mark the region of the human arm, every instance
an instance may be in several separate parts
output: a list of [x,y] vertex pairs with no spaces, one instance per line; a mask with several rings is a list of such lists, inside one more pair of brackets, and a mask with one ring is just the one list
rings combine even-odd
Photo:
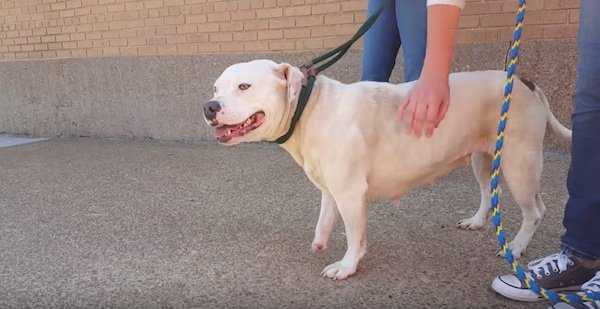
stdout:
[[445,115],[448,108],[449,98],[449,88],[448,81],[456,32],[461,8],[465,0],[428,0],[428,22],[426,55],[423,68],[419,79],[405,101],[398,110],[398,118],[410,126],[410,131],[420,137],[423,131],[428,137],[432,135],[434,130],[439,124]]

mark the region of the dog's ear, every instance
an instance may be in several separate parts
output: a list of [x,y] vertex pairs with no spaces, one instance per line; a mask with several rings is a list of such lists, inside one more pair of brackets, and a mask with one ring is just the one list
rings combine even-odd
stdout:
[[278,71],[280,78],[285,81],[285,84],[287,89],[286,93],[287,103],[290,104],[298,99],[300,91],[302,86],[303,74],[299,69],[287,63],[283,63],[278,66]]

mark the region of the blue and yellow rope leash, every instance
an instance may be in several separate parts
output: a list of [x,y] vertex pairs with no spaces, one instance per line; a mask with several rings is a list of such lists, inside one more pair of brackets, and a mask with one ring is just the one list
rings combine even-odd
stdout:
[[502,219],[500,208],[499,186],[500,181],[501,154],[504,143],[505,137],[504,133],[508,122],[508,113],[511,102],[511,95],[513,87],[514,75],[517,69],[517,64],[519,57],[519,50],[523,28],[523,24],[525,16],[526,0],[518,0],[518,9],[516,19],[516,25],[513,34],[512,44],[507,57],[506,76],[506,81],[504,91],[504,100],[502,104],[497,131],[497,136],[494,154],[493,156],[491,178],[490,182],[491,188],[492,222],[500,249],[500,253],[510,265],[515,276],[529,289],[553,303],[562,302],[573,304],[579,304],[583,302],[600,301],[600,293],[589,292],[565,293],[558,293],[543,288],[538,285],[534,278],[527,276],[527,272],[518,262],[514,257],[511,250],[508,246],[508,237],[502,225]]

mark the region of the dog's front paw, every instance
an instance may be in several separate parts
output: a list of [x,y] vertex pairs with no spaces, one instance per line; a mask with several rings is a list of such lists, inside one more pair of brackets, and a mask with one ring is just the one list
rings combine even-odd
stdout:
[[356,271],[356,266],[352,266],[350,267],[342,265],[342,261],[338,261],[325,267],[321,273],[322,276],[325,277],[330,278],[334,280],[343,280],[354,274]]
[[478,230],[482,228],[485,224],[485,218],[476,215],[470,218],[461,220],[457,223],[457,227],[461,229],[470,230]]

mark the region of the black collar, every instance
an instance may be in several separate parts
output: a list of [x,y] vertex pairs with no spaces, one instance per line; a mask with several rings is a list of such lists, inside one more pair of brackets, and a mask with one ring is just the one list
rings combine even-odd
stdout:
[[296,109],[292,118],[290,126],[288,130],[285,134],[273,141],[273,143],[282,144],[286,142],[290,138],[293,133],[294,129],[306,106],[310,97],[316,78],[317,74],[331,66],[341,58],[359,38],[363,36],[375,22],[384,9],[391,3],[393,3],[393,0],[383,0],[378,9],[366,19],[364,23],[359,28],[355,34],[346,42],[334,49],[322,55],[311,60],[310,64],[302,66],[300,68],[304,74],[304,78]]
[[299,69],[301,69],[304,75],[302,86],[299,96],[296,108],[292,117],[291,124],[286,133],[275,140],[271,143],[283,144],[290,138],[294,131],[295,127],[301,116],[310,98],[316,79],[316,72],[314,71],[312,66],[303,66]]

